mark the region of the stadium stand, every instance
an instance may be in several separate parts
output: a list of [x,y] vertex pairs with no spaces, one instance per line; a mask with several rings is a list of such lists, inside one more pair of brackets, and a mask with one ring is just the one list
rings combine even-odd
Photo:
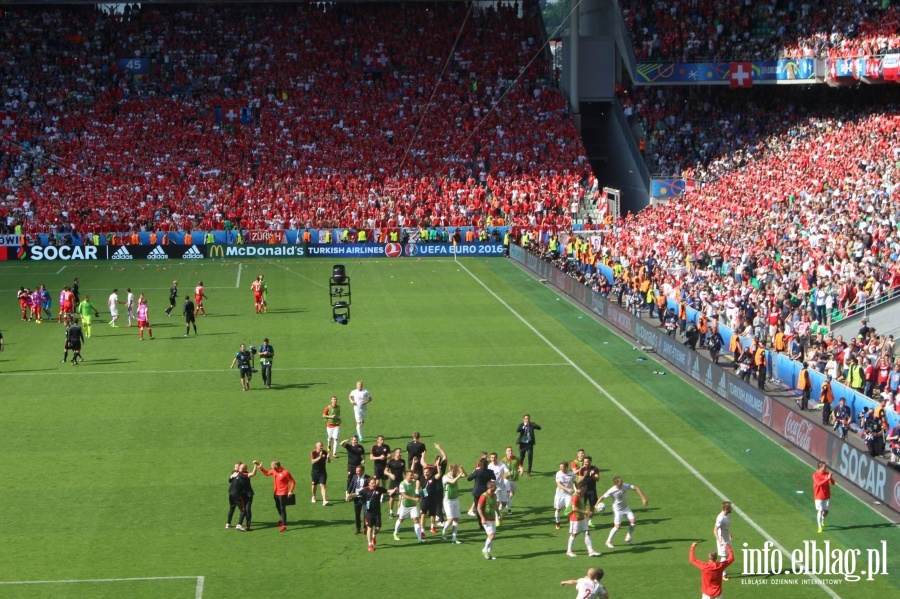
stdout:
[[772,60],[780,58],[824,57],[851,57],[884,54],[887,50],[900,48],[900,20],[897,6],[836,0],[821,2],[771,2],[765,3],[737,0],[722,2],[710,0],[680,0],[673,2],[662,2],[658,0],[622,0],[623,15],[634,45],[636,58],[682,62],[709,60]]
[[768,89],[735,95],[728,90],[653,89],[648,100],[638,102],[638,114],[649,132],[648,161],[672,175],[706,182],[676,201],[649,207],[598,234],[604,241],[598,257],[638,273],[652,254],[657,263],[654,276],[672,283],[672,294],[695,296],[701,288],[720,290],[711,296],[745,295],[752,290],[754,302],[767,307],[772,298],[772,283],[783,285],[800,299],[795,308],[816,310],[809,297],[819,281],[835,299],[833,316],[858,310],[858,304],[897,293],[900,277],[898,268],[900,205],[893,191],[892,173],[900,154],[897,108],[900,94],[894,89],[834,90],[823,86],[774,94]]
[[[367,4],[145,5],[112,16],[89,7],[5,7],[0,58],[5,79],[0,104],[15,123],[0,137],[0,215],[25,222],[27,232],[221,229],[226,219],[245,228],[407,226],[432,222],[479,227],[504,224],[502,213],[525,225],[537,218],[560,227],[569,222],[571,201],[584,197],[591,171],[562,94],[555,88],[536,13],[520,13],[517,5],[475,9],[461,3]],[[121,68],[122,59],[149,60],[148,73],[136,75]]]

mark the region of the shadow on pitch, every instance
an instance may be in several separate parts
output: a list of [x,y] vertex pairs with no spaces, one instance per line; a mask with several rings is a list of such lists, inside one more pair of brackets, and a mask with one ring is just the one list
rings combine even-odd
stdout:
[[[192,332],[187,338],[202,337],[209,337],[227,335],[233,336],[238,334],[234,332],[217,332],[205,333],[201,332],[196,334]],[[178,333],[174,336],[157,336],[153,339],[165,341],[180,340],[186,339],[183,334]]]
[[[325,383],[290,383],[286,384],[275,384],[270,388],[266,388],[265,386],[257,387],[255,388],[267,391],[273,391],[293,389],[309,389],[316,386],[321,386]],[[255,389],[251,386],[251,390]]]
[[[293,520],[289,519],[286,532],[298,531],[306,529],[320,529],[324,527],[347,527],[347,521],[341,521],[305,519]],[[277,521],[267,521],[265,522],[254,522],[251,530],[276,529],[280,528]],[[315,504],[321,509],[326,510],[332,507],[331,503],[323,509],[320,503]]]
[[115,358],[111,358],[89,359],[89,358],[79,362],[79,367],[85,365],[91,366],[92,365],[120,364],[126,364],[133,363],[136,361],[130,360],[122,360]]
[[632,546],[626,544],[622,545],[616,545],[616,550],[611,550],[607,549],[605,555],[610,555],[617,550],[623,553],[635,554],[659,551],[660,550],[670,550],[674,548],[667,546],[660,546],[658,539],[643,543],[637,542]]
[[868,524],[863,524],[843,526],[835,526],[829,525],[827,530],[840,530],[863,529],[895,528],[896,524],[889,522],[882,523]]

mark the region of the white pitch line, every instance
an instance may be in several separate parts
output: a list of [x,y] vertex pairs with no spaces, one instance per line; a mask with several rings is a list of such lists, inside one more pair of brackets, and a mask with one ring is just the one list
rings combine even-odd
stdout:
[[[727,496],[716,487],[660,437],[598,383],[522,316],[467,268],[459,262],[460,267],[464,270],[493,297],[549,347],[555,352],[588,382],[607,398],[622,412],[711,491],[723,501],[728,500]],[[783,554],[789,557],[790,553],[747,514],[733,503],[733,510],[737,513],[755,530],[764,538],[771,539],[774,546]],[[835,599],[842,599],[832,589],[826,586],[818,576],[811,574],[805,574],[819,585],[826,594]]]
[[197,584],[195,594],[195,599],[202,599],[204,585],[205,581],[205,577],[201,576],[197,578]]
[[240,283],[242,268],[242,263],[238,262],[238,268],[236,280],[235,288],[240,288]]
[[163,580],[198,580],[198,591],[202,596],[202,583],[205,577],[189,576],[170,576],[168,577],[141,577],[125,578],[103,579],[79,579],[57,580],[27,581],[16,581],[0,582],[0,585],[26,585],[49,584],[95,583],[112,582],[158,581]]
[[278,266],[287,272],[299,278],[303,279],[312,283],[315,285],[324,289],[328,289],[328,287],[316,280],[296,272],[292,270],[286,266],[280,264],[276,266]]
[[[317,371],[394,370],[413,369],[469,369],[492,368],[522,368],[545,367],[569,367],[570,363],[532,363],[530,364],[481,364],[459,365],[411,365],[375,366],[315,367],[277,368],[278,372]],[[58,372],[2,372],[0,375],[7,377],[17,376],[24,377],[34,376],[105,375],[121,375],[122,371],[91,371],[86,370],[62,370]],[[171,374],[229,372],[229,369],[184,369],[180,370],[155,370],[137,371],[129,370],[127,374]]]
[[66,266],[64,265],[54,274],[57,275],[58,275],[63,272],[66,268]]

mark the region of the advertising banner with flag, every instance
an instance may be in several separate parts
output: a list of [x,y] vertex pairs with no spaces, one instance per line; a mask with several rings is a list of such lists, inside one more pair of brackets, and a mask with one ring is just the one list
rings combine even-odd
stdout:
[[900,54],[888,54],[884,56],[882,63],[882,75],[884,80],[891,81],[896,81],[900,80]]
[[751,62],[731,62],[729,65],[729,80],[731,88],[751,88],[753,85],[753,66]]
[[855,61],[852,59],[829,59],[827,63],[827,70],[829,79],[833,81],[846,78],[853,78],[854,74],[854,65]]
[[695,180],[681,179],[653,179],[651,182],[651,189],[650,196],[658,198],[663,198],[680,196],[687,192],[692,191],[699,185]]

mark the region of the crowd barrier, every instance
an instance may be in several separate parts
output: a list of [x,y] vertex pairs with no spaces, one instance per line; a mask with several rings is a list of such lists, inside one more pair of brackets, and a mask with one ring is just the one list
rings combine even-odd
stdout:
[[[797,388],[799,373],[802,368],[800,363],[790,359],[787,355],[766,350],[768,378],[774,378],[793,389]],[[863,395],[836,381],[832,381],[832,389],[834,397],[832,407],[836,406],[840,399],[844,398],[851,411],[854,422],[858,424],[857,415],[865,409],[875,408],[877,404],[874,400]],[[825,375],[814,369],[808,369],[812,386],[811,398],[816,401],[820,401],[821,384],[827,379]],[[730,347],[731,339],[734,333],[728,326],[720,323],[718,329],[724,341],[724,348]],[[900,420],[900,415],[892,411],[886,411],[889,427],[896,426]],[[612,283],[614,279],[613,270],[606,266],[598,266],[601,273]],[[700,313],[691,307],[687,309],[687,321],[696,323]],[[753,341],[743,336],[740,340],[742,347],[749,347]],[[666,306],[678,312],[678,303],[669,299]]]
[[[240,230],[145,232],[110,232],[109,236],[88,234],[63,234],[57,237],[65,241],[59,245],[121,245],[122,241],[129,245],[212,244],[228,245],[238,244],[240,235],[244,244],[304,244],[302,235],[309,233],[308,245],[336,244],[343,240],[345,231],[352,233],[355,240],[356,229],[333,228],[301,230],[297,229],[275,230],[262,229]],[[398,233],[398,239],[406,238],[404,243],[432,243],[449,242],[449,235],[458,231],[463,240],[470,232],[475,243],[481,230],[470,226],[448,227],[427,227],[428,239],[423,241],[421,232],[418,228],[404,227],[391,229]],[[21,245],[21,235],[5,234],[0,236],[0,246],[17,247]],[[51,234],[37,234],[30,241],[31,246],[51,246]],[[503,238],[509,226],[490,226],[485,229],[496,241]],[[375,244],[382,232],[382,228],[367,229],[369,239],[368,244]],[[384,229],[384,238],[390,242],[389,229]],[[578,225],[575,229],[581,229],[584,225]]]
[[[743,381],[737,376],[667,335],[651,322],[637,317],[545,261],[518,246],[511,245],[509,257],[521,264],[539,278],[544,279],[643,346],[648,346],[684,373],[815,459],[825,461],[830,467],[867,493],[900,513],[900,473],[852,445],[840,440],[838,436]],[[770,362],[770,369],[787,377],[793,372],[784,362],[784,356],[776,355]],[[835,398],[846,397],[848,402],[859,402],[857,395],[842,385],[834,385]],[[780,380],[796,383],[796,376]]]

